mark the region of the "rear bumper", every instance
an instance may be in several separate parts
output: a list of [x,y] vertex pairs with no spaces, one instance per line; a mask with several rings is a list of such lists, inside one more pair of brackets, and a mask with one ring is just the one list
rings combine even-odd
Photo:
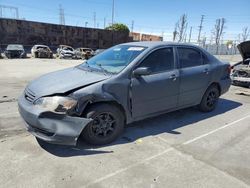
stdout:
[[231,85],[231,81],[232,82],[230,78],[225,79],[221,80],[220,80],[221,94],[221,95],[227,92],[229,89]]
[[79,136],[84,128],[92,121],[91,119],[75,117],[69,116],[65,114],[59,114],[41,109],[28,102],[22,94],[18,101],[18,106],[19,112],[25,123],[27,130],[36,137],[47,142],[56,144],[69,145],[76,145]]

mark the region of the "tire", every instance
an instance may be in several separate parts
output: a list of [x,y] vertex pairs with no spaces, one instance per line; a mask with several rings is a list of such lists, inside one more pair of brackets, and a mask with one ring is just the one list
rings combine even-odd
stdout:
[[88,118],[92,118],[93,120],[90,124],[86,126],[81,135],[82,138],[88,143],[92,145],[103,145],[108,144],[115,140],[120,136],[123,131],[125,124],[125,118],[123,113],[120,109],[113,105],[107,104],[95,104],[97,105],[90,106],[87,110],[84,115],[84,117]]
[[36,58],[38,58],[38,53],[35,53],[34,56]]
[[216,108],[220,94],[219,89],[216,85],[213,85],[209,87],[206,91],[202,98],[201,102],[198,106],[199,110],[203,112],[210,112],[214,110]]

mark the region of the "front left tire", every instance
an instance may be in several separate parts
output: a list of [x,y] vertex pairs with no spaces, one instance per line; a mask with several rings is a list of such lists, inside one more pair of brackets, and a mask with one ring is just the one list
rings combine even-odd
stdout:
[[125,118],[123,113],[119,108],[114,105],[108,104],[102,103],[104,104],[95,104],[89,107],[86,111],[84,115],[84,117],[88,118],[92,118],[93,120],[83,131],[81,135],[84,140],[88,143],[94,145],[103,145],[111,143],[119,137],[123,131],[125,124]]

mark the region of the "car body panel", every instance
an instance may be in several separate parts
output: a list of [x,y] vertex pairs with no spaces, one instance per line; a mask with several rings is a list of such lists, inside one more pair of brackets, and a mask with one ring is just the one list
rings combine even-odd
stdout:
[[47,96],[55,94],[65,93],[76,88],[84,87],[84,86],[92,84],[106,79],[110,77],[109,76],[102,74],[95,73],[87,71],[84,71],[76,67],[71,67],[73,68],[69,68],[46,74],[38,78],[33,81],[27,86],[31,91],[35,93],[36,99],[43,96]]
[[25,98],[23,94],[19,98],[18,103],[19,111],[22,118],[24,119],[27,130],[32,133],[36,137],[51,143],[61,144],[68,145],[76,145],[77,139],[82,131],[86,125],[92,121],[91,119],[82,118],[78,117],[74,117],[66,115],[61,114],[57,114],[49,111],[45,111],[35,106],[30,104]]

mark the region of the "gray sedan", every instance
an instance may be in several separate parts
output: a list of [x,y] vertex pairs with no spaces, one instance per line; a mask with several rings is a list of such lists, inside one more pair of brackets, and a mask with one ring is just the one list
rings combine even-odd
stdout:
[[47,74],[31,82],[26,88],[18,101],[20,113],[26,123],[26,127],[34,136],[47,142],[68,145],[76,145],[78,138],[83,138],[87,143],[98,145],[107,144],[115,140],[122,132],[126,124],[172,111],[193,106],[197,106],[202,112],[209,112],[215,109],[219,96],[228,91],[231,82],[230,77],[230,68],[229,64],[221,62],[204,50],[196,46],[185,44],[158,42],[138,42],[117,45],[97,55],[80,65],[75,67]]

